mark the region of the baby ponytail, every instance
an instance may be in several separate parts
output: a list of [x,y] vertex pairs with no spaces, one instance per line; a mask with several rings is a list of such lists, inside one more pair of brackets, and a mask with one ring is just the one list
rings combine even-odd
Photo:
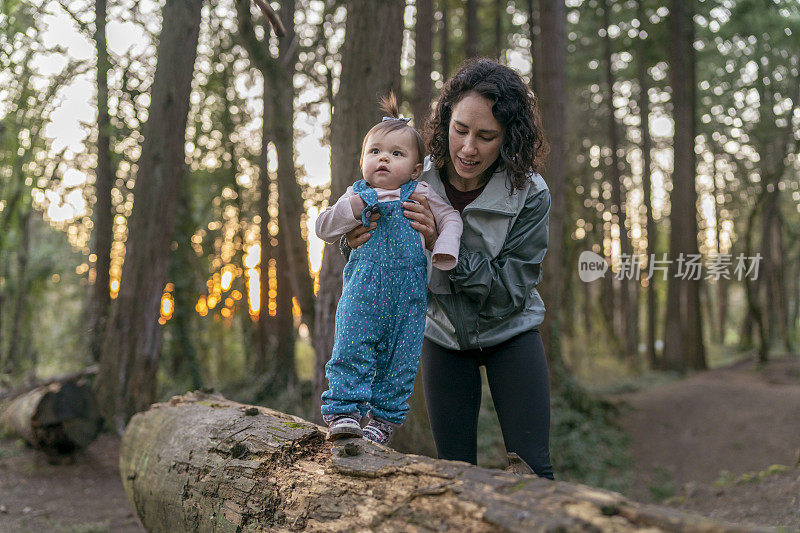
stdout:
[[388,95],[384,96],[380,99],[379,108],[388,116],[384,118],[399,119],[399,108],[396,96],[394,92],[390,91]]

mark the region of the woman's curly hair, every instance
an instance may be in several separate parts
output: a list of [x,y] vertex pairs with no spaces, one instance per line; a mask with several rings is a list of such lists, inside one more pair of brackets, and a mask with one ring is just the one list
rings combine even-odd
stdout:
[[550,149],[543,131],[536,97],[515,71],[490,59],[478,58],[467,60],[445,84],[434,109],[426,123],[424,134],[427,148],[436,168],[440,169],[450,160],[448,136],[450,122],[454,106],[468,93],[476,93],[492,101],[492,113],[504,130],[502,144],[497,164],[490,171],[506,169],[514,188],[522,189],[531,172],[540,172]]

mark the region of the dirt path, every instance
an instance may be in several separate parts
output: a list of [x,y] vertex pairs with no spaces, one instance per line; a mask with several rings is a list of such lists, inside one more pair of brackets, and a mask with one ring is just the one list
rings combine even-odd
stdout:
[[[669,504],[726,520],[800,529],[800,471],[797,467],[797,455],[800,450],[800,359],[782,359],[770,363],[764,370],[757,370],[752,362],[743,362],[724,368],[701,373],[677,382],[619,397],[621,408],[621,424],[630,437],[634,466],[630,496],[641,501],[664,501]],[[747,473],[761,473],[760,479]]]
[[0,532],[22,532],[99,533],[103,532],[136,533],[145,532],[127,501],[118,472],[119,440],[104,434],[89,446],[87,450],[77,455],[71,464],[53,465],[48,463],[43,454],[21,446],[18,441],[0,440]]

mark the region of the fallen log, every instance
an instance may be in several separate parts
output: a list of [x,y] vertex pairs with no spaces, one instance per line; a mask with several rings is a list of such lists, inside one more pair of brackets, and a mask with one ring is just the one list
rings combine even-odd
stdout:
[[99,365],[91,365],[79,371],[72,373],[58,376],[43,380],[25,384],[24,386],[9,390],[4,390],[0,391],[0,402],[10,400],[36,388],[60,382],[73,381],[77,381],[83,378],[93,377],[98,373]]
[[50,455],[65,455],[87,446],[97,437],[102,426],[102,420],[92,389],[86,380],[70,380],[63,382],[56,382],[41,386],[18,396],[6,403],[0,415],[0,427],[6,435],[20,437],[33,447],[41,450]]
[[636,531],[727,532],[756,530],[722,523],[667,508],[636,503],[619,494],[572,483],[552,481],[448,461],[408,455],[358,439],[325,442],[323,428],[296,417],[261,407],[242,405],[222,397],[195,392],[176,398],[133,416],[122,439],[120,469],[125,490],[146,529],[151,532],[210,531],[218,532],[291,530],[328,531],[374,530],[389,531],[446,530],[480,531]]

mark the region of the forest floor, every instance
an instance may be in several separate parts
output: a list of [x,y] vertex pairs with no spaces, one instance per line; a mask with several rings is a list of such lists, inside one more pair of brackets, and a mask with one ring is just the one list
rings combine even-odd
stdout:
[[[800,469],[797,464],[800,441],[800,359],[778,359],[760,371],[749,361],[701,373],[661,386],[615,396],[613,400],[620,406],[623,428],[629,436],[633,459],[631,483],[627,495],[639,501],[656,502],[734,523],[764,526],[785,526],[789,531],[800,530]],[[117,469],[119,440],[104,434],[69,464],[50,465],[44,456],[9,439],[0,439],[0,531],[88,533],[115,532],[129,533],[144,531],[126,499]]]
[[630,436],[630,450],[633,457],[632,479],[627,495],[636,500],[662,503],[729,522],[778,527],[783,526],[792,531],[800,531],[800,469],[798,465],[800,450],[800,358],[777,358],[760,369],[750,360],[699,373],[679,381],[615,397],[620,409],[622,429]]

